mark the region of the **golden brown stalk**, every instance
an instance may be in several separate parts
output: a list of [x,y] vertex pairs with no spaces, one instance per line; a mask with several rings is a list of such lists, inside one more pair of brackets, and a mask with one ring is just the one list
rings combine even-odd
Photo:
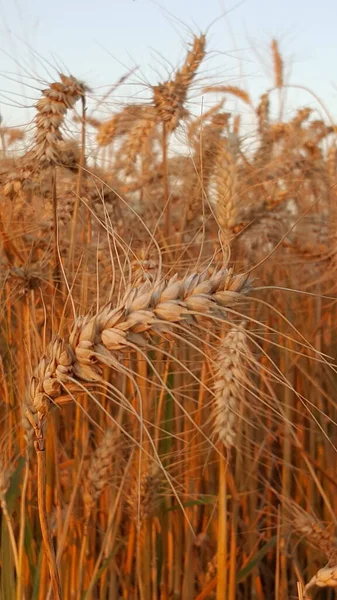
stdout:
[[54,600],[62,600],[62,593],[59,573],[52,541],[48,519],[46,503],[46,462],[44,437],[36,438],[35,446],[37,457],[37,476],[38,498],[39,517],[45,552],[47,557],[48,565],[54,597]]
[[2,458],[0,456],[0,505],[8,528],[9,536],[10,541],[13,554],[15,567],[16,571],[18,577],[20,577],[19,562],[18,555],[18,551],[13,528],[11,517],[8,511],[6,496],[9,488],[12,475],[14,471],[13,465],[5,465]]

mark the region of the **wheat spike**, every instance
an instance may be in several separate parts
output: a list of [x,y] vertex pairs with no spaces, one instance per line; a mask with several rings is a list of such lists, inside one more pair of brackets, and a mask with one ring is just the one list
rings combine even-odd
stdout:
[[230,113],[220,111],[212,115],[209,122],[198,131],[198,126],[194,131],[193,122],[190,130],[191,142],[193,146],[193,162],[195,166],[193,172],[192,185],[189,183],[185,193],[188,202],[186,214],[188,223],[201,213],[200,208],[202,201],[204,190],[208,189],[214,173],[217,169],[217,162],[214,158],[219,156],[219,149],[221,149],[224,143],[223,133],[228,124]]
[[86,517],[89,516],[100,495],[106,486],[109,480],[109,473],[110,473],[116,449],[116,440],[118,434],[115,429],[109,428],[105,433],[100,443],[93,454],[90,461],[84,486],[84,492],[83,497]]
[[329,529],[321,522],[302,508],[294,501],[286,499],[283,499],[283,504],[291,524],[291,527],[297,535],[303,536],[305,540],[327,557],[329,564],[337,564],[337,540],[331,529]]
[[142,114],[142,118],[134,122],[133,126],[131,126],[128,132],[128,135],[125,141],[122,145],[120,151],[121,156],[129,163],[134,163],[137,157],[145,148],[155,130],[157,123],[157,117],[155,112],[152,107],[147,107]]
[[153,103],[156,110],[161,121],[165,122],[168,131],[173,131],[178,125],[181,119],[187,114],[184,107],[186,101],[188,90],[196,74],[198,68],[205,56],[205,46],[206,44],[205,35],[198,36],[200,37],[195,36],[192,48],[188,54],[182,68],[176,72],[174,79],[160,84],[153,87]]
[[137,473],[135,473],[130,482],[130,490],[126,497],[126,502],[129,514],[132,520],[139,525],[148,519],[152,517],[158,496],[158,492],[160,477],[160,471],[157,465],[153,464],[152,466],[145,464],[149,461],[145,461],[142,465],[140,476],[138,473],[138,463],[137,466]]
[[224,139],[220,146],[216,157],[215,164],[214,179],[216,210],[217,219],[225,238],[226,243],[233,237],[235,226],[240,222],[238,211],[239,205],[238,182],[238,158],[239,142],[237,137],[233,133],[230,138]]
[[282,58],[279,49],[278,43],[274,38],[271,45],[272,49],[273,64],[274,68],[275,86],[280,89],[284,83],[283,75],[284,67]]
[[258,118],[258,127],[260,135],[264,135],[267,131],[269,127],[269,108],[270,106],[269,95],[270,94],[266,93],[261,96],[259,104],[256,111]]
[[246,332],[242,326],[230,330],[222,341],[221,346],[218,352],[218,360],[219,364],[214,385],[215,402],[214,411],[214,432],[217,437],[224,445],[228,449],[234,446],[238,426],[240,401],[243,393],[243,385],[245,381],[244,366],[244,362],[249,354]]
[[73,382],[77,380],[92,383],[102,379],[101,366],[105,364],[115,368],[119,365],[111,353],[125,350],[130,351],[134,344],[145,345],[148,334],[169,332],[173,323],[180,323],[186,326],[192,325],[197,317],[193,316],[195,312],[211,317],[216,312],[232,305],[251,288],[247,275],[235,275],[225,267],[211,275],[193,273],[184,279],[175,276],[166,282],[157,283],[146,282],[142,287],[131,289],[117,308],[109,304],[93,317],[79,317],[73,327],[67,342],[58,337],[51,346],[49,355],[42,358],[31,381],[30,392],[30,420],[37,425],[46,418],[49,411],[51,399],[57,399],[62,393],[63,386],[77,389]]
[[104,121],[99,125],[96,139],[99,146],[103,147],[109,145],[115,137],[128,134],[130,129],[140,120],[144,118],[144,114],[148,112],[148,107],[143,105],[127,105],[118,113],[106,121]]
[[86,88],[84,84],[73,77],[60,74],[61,81],[52,83],[47,89],[43,90],[41,99],[37,102],[36,106],[37,114],[35,118],[36,132],[33,153],[34,158],[42,165],[56,164],[58,160],[58,146],[59,142],[62,138],[61,130],[66,114],[69,109],[73,108],[78,99],[85,94]]

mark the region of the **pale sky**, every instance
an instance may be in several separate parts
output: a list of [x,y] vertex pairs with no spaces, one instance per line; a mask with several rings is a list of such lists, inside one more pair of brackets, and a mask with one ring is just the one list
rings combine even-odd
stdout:
[[[336,38],[337,2],[331,0],[214,0],[63,0],[0,0],[0,111],[9,126],[29,121],[31,113],[24,108],[14,108],[14,104],[32,106],[38,94],[37,88],[42,88],[56,77],[55,69],[67,71],[86,82],[93,89],[92,102],[100,97],[123,75],[136,64],[139,68],[126,85],[118,89],[112,97],[112,103],[105,106],[106,114],[127,96],[145,94],[144,82],[155,84],[182,61],[186,52],[186,45],[191,39],[191,33],[208,30],[208,49],[210,53],[200,73],[204,85],[208,82],[242,86],[255,97],[273,84],[269,48],[271,37],[277,37],[282,53],[290,69],[292,83],[307,86],[319,95],[337,121],[337,43]],[[313,98],[303,92],[292,92],[292,102],[306,102],[318,107]]]

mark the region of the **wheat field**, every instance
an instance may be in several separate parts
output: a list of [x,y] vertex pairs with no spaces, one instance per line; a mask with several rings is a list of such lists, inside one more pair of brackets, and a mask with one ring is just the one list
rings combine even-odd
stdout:
[[[284,63],[276,39],[269,46],[275,77],[256,105],[245,88],[207,81],[207,35],[196,34],[186,48],[185,61],[164,81],[151,83],[149,99],[143,102],[132,100],[109,115],[89,108],[90,84],[60,73],[40,88],[29,130],[1,125],[0,194],[0,408],[1,600],[242,600],[331,599],[337,587],[336,369],[337,179],[337,129],[323,103],[288,110]],[[190,98],[197,88],[201,100],[193,113]],[[250,128],[242,120],[241,105],[250,117]],[[225,110],[229,99],[239,110]]]

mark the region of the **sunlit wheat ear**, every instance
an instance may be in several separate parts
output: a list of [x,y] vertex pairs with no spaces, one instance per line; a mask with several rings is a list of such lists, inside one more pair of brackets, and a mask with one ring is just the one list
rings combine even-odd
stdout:
[[176,73],[173,79],[153,87],[153,103],[161,121],[165,123],[168,131],[173,131],[178,125],[180,121],[185,115],[185,110],[184,106],[186,101],[189,88],[196,74],[198,68],[205,56],[206,40],[204,35],[194,38],[193,45],[186,58],[184,65]]
[[146,146],[152,138],[158,123],[158,117],[153,107],[147,107],[143,110],[141,118],[133,122],[133,123],[129,129],[127,137],[121,146],[120,153],[124,160],[126,160],[129,164],[135,162],[137,157],[146,147]]
[[221,228],[225,243],[230,242],[235,233],[235,227],[240,221],[239,215],[238,160],[240,145],[238,138],[233,134],[231,138],[225,139],[220,143],[217,155],[216,155],[214,175],[213,181],[215,193],[216,209],[216,214],[219,225]]
[[234,446],[238,427],[240,408],[240,403],[243,396],[246,385],[247,377],[246,372],[250,351],[247,342],[247,336],[243,326],[239,326],[231,329],[226,335],[222,341],[218,353],[217,362],[219,366],[215,377],[214,388],[215,400],[213,413],[214,419],[214,433],[218,439],[228,449]]
[[35,118],[36,132],[33,153],[34,159],[38,161],[41,165],[48,165],[58,163],[58,144],[62,137],[61,130],[67,111],[73,108],[75,104],[86,92],[86,86],[81,82],[71,76],[67,76],[60,74],[60,82],[51,83],[49,87],[42,92],[42,98],[37,102],[36,107],[37,114]]
[[337,539],[332,530],[327,528],[324,524],[303,509],[293,501],[289,500],[285,500],[284,505],[286,513],[291,523],[291,527],[296,535],[300,536],[311,545],[322,553],[328,560],[330,564],[337,565]]
[[152,283],[147,282],[139,288],[133,288],[128,291],[118,307],[114,307],[110,303],[94,316],[79,317],[75,323],[67,340],[56,338],[50,347],[48,356],[42,358],[31,381],[29,411],[29,417],[35,428],[42,425],[49,411],[51,399],[55,402],[67,390],[78,391],[76,381],[94,383],[103,380],[102,368],[104,364],[117,370],[122,351],[129,352],[136,347],[146,346],[149,336],[159,334],[164,335],[169,334],[173,325],[178,324],[188,327],[193,327],[201,316],[218,316],[227,307],[233,306],[250,288],[250,279],[245,275],[234,275],[231,270],[225,268],[216,271],[211,275],[193,273],[180,280],[177,275],[166,281]]
[[108,484],[114,459],[116,455],[116,442],[119,436],[119,431],[111,428],[107,430],[98,446],[91,457],[84,485],[84,489],[83,498],[85,510],[85,516],[88,517],[94,507],[102,492]]
[[[212,185],[214,172],[217,166],[215,159],[218,155],[220,147],[224,144],[223,134],[227,127],[230,116],[229,112],[218,112],[212,115],[210,110],[208,114],[209,121],[202,125],[202,120],[199,118],[192,122],[188,132],[190,145],[193,152],[193,161],[194,167],[192,180],[187,179],[185,184],[186,188],[185,194],[187,202],[186,218],[188,222],[196,218],[200,219],[202,212],[201,208],[205,191],[208,192],[208,188]],[[213,196],[210,190],[209,197]]]
[[145,118],[148,108],[147,106],[141,105],[127,105],[118,113],[109,119],[100,123],[98,130],[96,139],[99,146],[102,147],[109,145],[116,137],[120,136],[127,135],[134,125],[139,121]]
[[130,487],[126,495],[126,503],[128,511],[132,520],[140,526],[145,521],[152,517],[158,500],[160,488],[161,473],[156,464],[148,465],[144,462],[142,464],[141,473],[138,472],[138,468],[134,470],[132,479],[130,482]]
[[275,85],[277,88],[281,88],[284,83],[284,66],[282,58],[279,49],[278,43],[274,38],[271,45],[274,71]]
[[269,113],[270,107],[269,93],[264,93],[261,97],[259,103],[257,107],[256,112],[258,119],[258,130],[261,136],[265,136],[269,128],[270,124],[270,117]]

